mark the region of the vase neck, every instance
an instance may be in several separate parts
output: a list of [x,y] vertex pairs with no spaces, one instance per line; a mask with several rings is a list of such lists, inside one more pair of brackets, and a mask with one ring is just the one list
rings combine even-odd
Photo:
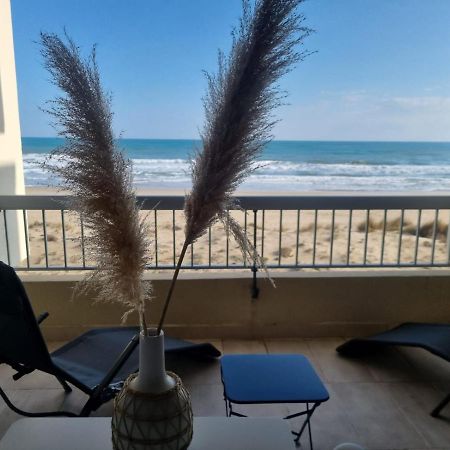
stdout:
[[149,330],[150,335],[146,335],[140,334],[139,355],[139,371],[138,375],[134,380],[132,387],[138,391],[157,394],[171,389],[175,384],[174,380],[166,374],[165,365],[164,340],[164,335],[162,331],[159,335],[151,334],[156,332],[156,330]]

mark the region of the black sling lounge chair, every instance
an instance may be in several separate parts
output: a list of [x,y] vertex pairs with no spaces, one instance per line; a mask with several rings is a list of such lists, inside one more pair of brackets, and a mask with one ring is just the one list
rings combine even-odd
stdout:
[[[356,338],[349,340],[335,349],[341,354],[347,356],[363,356],[375,351],[385,346],[391,346],[396,345],[422,348],[450,362],[450,324],[414,323],[404,323],[392,329],[375,335],[364,338]],[[430,412],[433,417],[437,417],[441,411],[450,401],[450,393]]]
[[[14,406],[4,391],[0,387],[0,395],[9,407],[16,413],[30,417],[61,416],[87,416],[118,393],[125,378],[138,370],[138,357],[139,329],[135,327],[120,327],[90,330],[50,354],[41,333],[39,325],[49,314],[45,313],[36,319],[27,295],[22,283],[12,268],[0,261],[0,362],[10,365],[17,372],[12,376],[16,380],[36,370],[40,370],[56,377],[66,392],[72,391],[69,383],[87,394],[89,398],[79,414],[62,411],[39,413],[25,412]],[[166,352],[176,353],[180,352],[203,357],[220,357],[220,352],[210,344],[195,344],[166,336],[165,341]]]

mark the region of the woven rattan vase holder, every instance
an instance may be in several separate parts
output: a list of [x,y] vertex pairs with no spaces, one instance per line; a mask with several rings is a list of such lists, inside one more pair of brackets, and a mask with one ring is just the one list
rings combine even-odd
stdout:
[[112,421],[112,441],[114,450],[180,450],[188,448],[192,439],[193,417],[189,393],[183,385],[180,378],[174,373],[165,371],[163,335],[158,336],[141,336],[140,345],[140,370],[138,375],[133,374],[126,381],[122,390],[115,399]]

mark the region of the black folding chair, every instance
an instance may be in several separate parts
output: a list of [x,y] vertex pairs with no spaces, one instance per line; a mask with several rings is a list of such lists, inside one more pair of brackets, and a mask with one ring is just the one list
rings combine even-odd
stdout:
[[[12,378],[16,380],[36,370],[40,370],[56,377],[66,392],[72,391],[69,383],[87,394],[89,398],[79,414],[63,411],[32,413],[21,410],[12,403],[4,391],[0,388],[0,395],[8,406],[17,413],[29,417],[64,416],[87,416],[104,403],[110,400],[117,394],[128,375],[138,370],[138,357],[139,329],[135,327],[117,327],[91,330],[68,343],[50,354],[41,333],[39,325],[49,314],[45,313],[36,319],[24,287],[13,268],[0,261],[0,363],[6,363],[16,371]],[[220,356],[220,352],[210,344],[195,344],[182,340],[165,337],[166,352],[182,352],[198,356],[215,357]]]
[[[368,337],[358,338],[354,338],[337,347],[337,351],[341,354],[347,356],[363,356],[387,346],[400,346],[417,347],[422,348],[447,361],[450,362],[450,324],[420,323],[404,323],[394,328]],[[437,417],[440,413],[450,402],[450,394],[447,394],[443,400],[430,412],[431,416]]]

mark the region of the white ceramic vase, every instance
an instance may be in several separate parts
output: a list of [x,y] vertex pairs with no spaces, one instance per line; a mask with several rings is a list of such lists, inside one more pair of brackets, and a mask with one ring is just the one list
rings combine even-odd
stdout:
[[186,449],[191,442],[193,417],[189,393],[184,387],[178,376],[165,370],[164,346],[164,332],[157,336],[155,329],[149,329],[149,336],[144,336],[141,332],[139,348],[139,370],[138,374],[131,375],[126,381],[123,388],[114,401],[114,410],[112,420],[112,437],[114,450],[179,450]]

